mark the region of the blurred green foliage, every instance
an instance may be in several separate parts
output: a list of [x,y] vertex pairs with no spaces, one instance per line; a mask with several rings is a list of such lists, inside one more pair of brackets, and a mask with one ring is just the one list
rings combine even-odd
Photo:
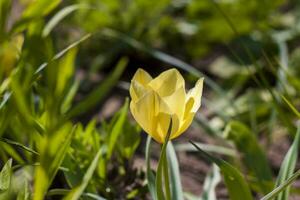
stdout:
[[[137,0],[86,0],[66,1],[0,0],[0,162],[3,167],[0,176],[0,199],[34,200],[63,198],[72,199],[148,199],[147,183],[150,190],[155,188],[155,176],[150,167],[150,141],[147,146],[146,170],[134,167],[136,153],[144,150],[138,146],[144,142],[140,134],[141,130],[128,116],[128,100],[122,100],[123,107],[106,119],[99,119],[98,113],[111,94],[127,96],[128,83],[134,71],[139,67],[149,68],[154,74],[171,66],[179,67],[188,81],[194,82],[198,76],[205,76],[206,84],[203,106],[194,123],[196,130],[218,141],[217,145],[207,145],[205,150],[226,155],[226,162],[200,150],[200,155],[220,166],[230,197],[237,199],[241,197],[233,189],[240,185],[250,198],[251,191],[263,196],[276,187],[268,196],[277,195],[276,199],[288,199],[290,194],[299,192],[297,188],[287,185],[299,175],[294,173],[300,133],[295,134],[299,118],[300,62],[299,40],[300,36],[299,0],[249,1],[242,0],[204,1],[168,0],[157,1]],[[294,140],[281,166],[272,166],[267,156],[267,149],[283,135]],[[193,199],[193,195],[185,193],[180,180],[175,149],[167,149],[167,155],[174,165],[170,171],[172,194],[179,198]],[[216,168],[206,179],[206,184],[213,183],[210,187],[205,185],[202,197],[215,197],[218,172]],[[196,151],[188,147],[186,151]]]

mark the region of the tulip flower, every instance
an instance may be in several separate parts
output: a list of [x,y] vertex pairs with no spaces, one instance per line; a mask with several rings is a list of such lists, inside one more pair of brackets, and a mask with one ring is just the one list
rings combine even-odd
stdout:
[[[203,84],[203,78],[199,79],[196,83],[195,87],[191,89],[186,93],[185,86],[185,82],[179,71],[175,69],[171,69],[164,72],[155,78],[152,78],[147,72],[142,69],[138,69],[131,82],[130,89],[131,102],[130,103],[130,109],[133,116],[138,123],[143,129],[146,132],[159,143],[163,143],[170,129],[170,139],[174,139],[183,133],[190,125],[195,115],[201,104],[201,100]],[[172,119],[172,127],[168,128]]]

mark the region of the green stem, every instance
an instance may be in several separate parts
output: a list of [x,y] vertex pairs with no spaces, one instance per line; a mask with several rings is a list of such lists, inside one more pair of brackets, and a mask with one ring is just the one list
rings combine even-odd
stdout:
[[[168,162],[166,152],[166,150],[163,158],[163,170],[164,178],[165,188],[166,196],[166,200],[171,200],[170,185],[169,179]],[[167,142],[168,144],[168,141]]]
[[162,178],[164,177],[165,190],[166,196],[166,200],[171,200],[170,188],[168,187],[170,186],[168,170],[168,165],[166,151],[168,142],[170,137],[172,124],[172,120],[171,119],[167,135],[166,136],[164,143],[163,143],[161,152],[157,169],[156,180],[156,199],[159,200],[165,200],[165,196],[162,187],[163,189]]

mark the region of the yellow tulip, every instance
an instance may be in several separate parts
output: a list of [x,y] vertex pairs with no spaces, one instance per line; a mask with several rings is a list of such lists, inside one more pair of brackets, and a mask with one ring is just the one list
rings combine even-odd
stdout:
[[131,102],[130,103],[130,109],[133,116],[138,123],[143,129],[146,132],[158,142],[163,143],[166,137],[169,127],[172,118],[172,124],[170,136],[170,139],[174,139],[183,133],[190,125],[195,115],[201,104],[201,100],[203,84],[203,78],[199,79],[196,83],[195,87],[191,89],[186,93],[185,88],[185,81],[177,69],[171,69],[162,73],[154,79],[145,71],[142,69],[138,69],[131,82],[130,89]]

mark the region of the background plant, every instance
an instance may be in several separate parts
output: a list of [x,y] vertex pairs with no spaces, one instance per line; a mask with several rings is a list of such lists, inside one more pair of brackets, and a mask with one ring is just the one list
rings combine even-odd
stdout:
[[[80,0],[76,1],[18,1],[0,0],[0,156],[3,169],[0,176],[0,193],[2,199],[31,199],[35,190],[34,199],[88,199],[149,198],[148,187],[154,174],[150,168],[150,152],[155,153],[155,145],[147,145],[147,170],[132,168],[137,157],[143,155],[144,139],[137,125],[128,118],[126,100],[128,83],[137,68],[144,67],[155,74],[171,67],[177,67],[191,83],[204,75],[206,83],[204,94],[203,107],[194,120],[195,139],[201,141],[207,136],[215,144],[199,142],[194,144],[210,154],[199,154],[220,166],[220,172],[214,167],[205,180],[201,199],[212,199],[220,196],[215,188],[220,181],[219,174],[227,175],[238,170],[238,175],[255,198],[262,197],[277,187],[285,186],[297,177],[296,173],[298,152],[297,122],[299,118],[299,47],[299,4],[297,0],[256,1],[247,2],[243,0],[227,1],[122,1],[117,0],[107,1]],[[283,154],[285,158],[280,167],[271,162],[270,149],[278,141],[283,141],[288,138],[289,146]],[[99,118],[98,111],[103,109],[116,93],[122,105],[118,112],[104,120]],[[184,138],[174,142],[174,148],[180,154],[195,153],[196,149]],[[275,198],[282,199],[299,196],[299,189],[290,184],[290,190],[286,190]],[[186,191],[185,184],[182,189],[176,168],[171,172],[177,191]],[[193,199],[195,195],[183,192],[175,196]],[[226,184],[230,197],[234,199],[234,193],[230,184]],[[219,155],[226,163],[209,155],[212,153]],[[173,153],[168,154],[173,163],[177,160]],[[275,190],[268,198],[279,193]]]

